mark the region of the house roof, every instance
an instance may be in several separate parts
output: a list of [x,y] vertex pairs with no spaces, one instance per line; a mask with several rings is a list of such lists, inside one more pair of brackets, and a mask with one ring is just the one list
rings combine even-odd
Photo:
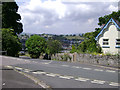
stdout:
[[104,25],[100,32],[96,37],[95,40],[98,40],[98,37],[102,34],[104,30],[108,25],[110,22],[113,22],[118,29],[120,29],[120,23],[116,20],[112,18],[107,22],[108,23]]

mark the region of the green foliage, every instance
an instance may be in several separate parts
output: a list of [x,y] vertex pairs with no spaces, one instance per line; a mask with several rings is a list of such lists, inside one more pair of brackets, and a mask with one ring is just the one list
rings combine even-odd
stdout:
[[44,38],[37,35],[34,35],[30,37],[26,42],[26,46],[30,55],[30,57],[35,58],[39,58],[40,54],[45,52],[46,47],[46,45],[47,47],[46,42]]
[[98,46],[95,40],[95,38],[100,31],[101,29],[100,28],[96,28],[96,31],[84,34],[85,39],[78,47],[77,53],[78,52],[89,53],[98,52],[96,53],[101,53],[101,49],[100,46]]
[[21,16],[16,12],[18,11],[18,7],[16,3],[17,2],[3,2],[2,5],[2,28],[9,28],[14,29],[14,32],[18,34],[19,34],[23,31],[23,27],[21,22],[20,24]]
[[18,52],[21,50],[21,46],[22,47],[17,35],[13,35],[13,31],[9,29],[2,29],[2,51],[7,51],[7,55],[10,56],[18,56]]
[[65,54],[61,56],[61,59],[64,61],[71,60],[73,58],[66,53]]
[[72,45],[72,51],[71,49],[70,53],[73,53],[77,51],[74,45]]
[[98,25],[102,26],[102,24],[105,24],[112,18],[119,21],[120,23],[120,17],[119,19],[120,14],[120,10],[117,12],[112,12],[112,14],[106,15],[104,17],[100,17],[99,20],[99,21]]
[[50,55],[57,53],[60,51],[61,51],[62,47],[62,45],[58,40],[54,40],[50,39],[47,41],[47,46],[46,53]]

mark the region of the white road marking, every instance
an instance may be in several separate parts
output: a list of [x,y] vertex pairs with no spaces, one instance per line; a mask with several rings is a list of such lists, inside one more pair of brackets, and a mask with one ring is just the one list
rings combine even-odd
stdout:
[[84,81],[84,82],[89,80],[91,79],[86,78],[82,78],[80,77],[74,80],[80,81]]
[[5,67],[12,68],[14,67],[7,65],[9,66],[5,66]]
[[38,74],[46,74],[46,72],[33,72],[31,73]]
[[117,71],[110,70],[106,70],[106,72],[116,73],[115,72]]
[[18,70],[23,70],[23,68],[17,67],[14,68]]
[[24,72],[29,72],[33,70],[25,69],[24,68]]
[[93,70],[90,68],[84,68],[82,69],[89,70]]
[[48,63],[43,63],[46,64],[50,64]]
[[60,66],[69,67],[69,65],[68,65],[62,65]]
[[112,82],[108,85],[115,86],[120,86],[118,83]]
[[59,78],[69,79],[74,78],[73,76],[59,76]]
[[1,84],[4,86],[5,86],[5,83]]
[[53,74],[49,73],[51,74],[45,74],[48,76],[55,77],[56,75],[57,74]]
[[91,81],[91,83],[102,84],[106,83],[105,82],[105,81],[98,80],[95,80]]
[[76,66],[72,66],[72,68],[81,68],[77,66]]
[[94,71],[104,71],[101,69],[94,69]]

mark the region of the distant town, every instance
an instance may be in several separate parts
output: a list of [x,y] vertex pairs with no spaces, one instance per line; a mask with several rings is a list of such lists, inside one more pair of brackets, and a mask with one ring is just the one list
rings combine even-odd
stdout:
[[26,51],[25,43],[30,36],[37,35],[41,37],[45,38],[46,41],[50,39],[57,40],[61,42],[62,44],[62,49],[64,49],[60,52],[68,52],[72,49],[72,45],[76,45],[77,47],[83,40],[84,42],[84,38],[83,35],[85,34],[77,34],[63,35],[49,34],[44,34],[46,33],[42,34],[33,34],[25,33],[21,33],[19,36],[20,40],[22,44],[22,51]]

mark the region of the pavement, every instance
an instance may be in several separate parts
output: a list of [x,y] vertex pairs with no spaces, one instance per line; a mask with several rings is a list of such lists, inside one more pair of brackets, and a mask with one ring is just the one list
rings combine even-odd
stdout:
[[2,86],[3,90],[5,88],[42,88],[42,87],[38,85],[33,81],[23,75],[20,74],[12,69],[11,69],[4,67],[2,69]]
[[36,59],[20,58],[16,58],[3,56],[2,59],[3,62],[2,63],[4,66],[11,67],[16,70],[20,71],[32,76],[36,77],[38,81],[39,80],[42,81],[52,88],[109,88],[109,90],[113,89],[117,89],[118,90],[120,86],[119,73],[120,73],[118,69],[114,68],[95,66],[97,65],[92,65],[76,63],[64,62],[56,61],[44,60]]

